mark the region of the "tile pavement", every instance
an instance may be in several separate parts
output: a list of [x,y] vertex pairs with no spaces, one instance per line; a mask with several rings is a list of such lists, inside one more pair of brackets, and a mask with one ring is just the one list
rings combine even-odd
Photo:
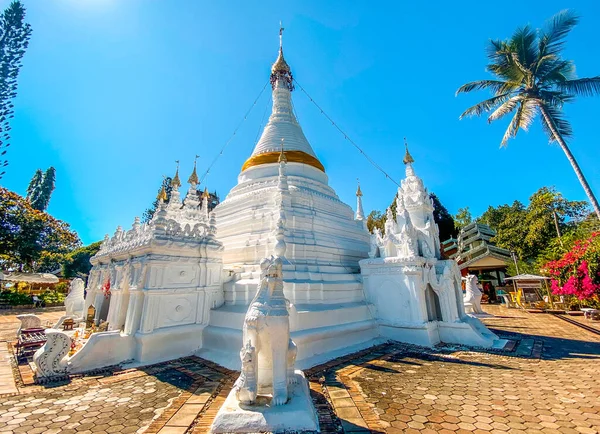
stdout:
[[[458,346],[440,346],[432,349],[397,343],[386,344],[344,357],[306,371],[323,432],[336,433],[386,432],[391,433],[561,433],[600,433],[600,337],[548,314],[534,314],[487,305],[486,310],[495,316],[483,320],[498,333],[512,341],[504,352],[471,349]],[[145,368],[106,372],[74,378],[64,383],[19,388],[18,396],[0,395],[0,433],[84,433],[143,432],[154,434],[206,433],[238,374],[198,358],[192,357]]]

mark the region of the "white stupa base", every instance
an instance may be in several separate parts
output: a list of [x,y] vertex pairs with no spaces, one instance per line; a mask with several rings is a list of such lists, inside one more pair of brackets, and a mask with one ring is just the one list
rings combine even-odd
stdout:
[[225,402],[217,414],[211,428],[211,433],[244,433],[275,432],[284,430],[297,431],[319,431],[317,415],[311,399],[307,380],[302,371],[296,370],[297,383],[289,386],[289,400],[284,406],[270,406],[271,397],[259,396],[255,405],[241,405],[237,399],[235,389],[230,392]]

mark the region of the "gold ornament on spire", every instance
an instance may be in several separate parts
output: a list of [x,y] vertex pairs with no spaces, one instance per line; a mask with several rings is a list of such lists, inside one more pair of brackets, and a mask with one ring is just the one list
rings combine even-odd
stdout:
[[177,160],[175,161],[177,165],[176,172],[175,176],[172,179],[171,183],[171,187],[178,189],[181,185],[181,182],[179,176],[178,169],[179,171],[179,160]]
[[414,163],[414,160],[411,154],[409,153],[408,146],[406,139],[407,138],[404,138],[405,144],[405,155],[403,159],[403,162],[405,165]]
[[197,160],[199,157],[200,156],[196,155],[194,161],[194,166],[193,171],[189,178],[187,182],[192,185],[196,185],[200,182],[199,181],[197,174],[196,169]]
[[282,41],[282,37],[284,29],[281,22],[280,23],[279,35],[280,41],[279,54],[277,59],[272,66],[272,74],[277,72],[282,73],[290,73],[290,68],[284,58],[283,54]]
[[357,186],[356,196],[358,197],[362,197],[363,195],[360,187],[360,183],[357,177],[358,188]]
[[160,202],[166,202],[168,198],[167,193],[165,187],[165,177],[163,174],[163,181],[161,189],[157,197],[157,200]]
[[278,162],[280,163],[282,162],[287,163],[287,159],[285,155],[284,148],[284,138],[282,138],[281,141],[281,148],[279,157]]
[[204,199],[208,199],[210,195],[209,194],[207,187],[205,185],[204,193],[203,191],[202,198]]

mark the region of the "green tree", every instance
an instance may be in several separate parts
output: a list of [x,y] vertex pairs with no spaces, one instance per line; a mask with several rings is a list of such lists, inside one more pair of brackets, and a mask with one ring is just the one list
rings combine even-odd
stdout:
[[41,186],[43,181],[43,173],[41,169],[37,169],[29,184],[27,188],[27,192],[26,199],[31,203],[36,200],[40,193]]
[[471,213],[468,206],[463,208],[459,208],[457,212],[454,217],[454,222],[456,230],[459,231],[464,227],[471,223],[473,221]]
[[26,199],[0,186],[0,268],[8,269],[15,268],[21,271],[46,272],[56,269],[63,263],[66,255],[81,244],[76,233],[72,231],[67,223],[56,219],[44,212],[34,209]]
[[17,81],[22,59],[28,45],[32,30],[30,25],[24,22],[25,16],[25,9],[19,0],[14,0],[4,11],[0,19],[0,180],[5,173],[2,169],[8,165],[6,157],[7,149],[10,145],[10,121],[14,116],[14,107],[12,101],[17,96]]
[[431,192],[430,197],[432,200],[434,207],[433,216],[434,214],[434,221],[437,223],[439,230],[440,241],[444,241],[454,236],[455,234],[455,224],[454,219],[435,194]]
[[[499,246],[515,252],[519,258],[530,258],[532,253],[524,241],[528,233],[528,228],[526,223],[527,213],[527,209],[524,204],[519,201],[514,201],[512,205],[502,205],[494,215],[498,222],[491,226],[496,232],[496,236],[491,240]],[[485,214],[490,213],[488,209]]]
[[559,248],[565,234],[570,234],[589,213],[587,203],[583,201],[569,201],[553,188],[542,187],[531,196],[527,206],[518,201],[514,201],[512,205],[505,204],[495,208],[490,206],[478,221],[487,224],[498,233],[493,240],[499,247],[503,247],[516,252],[520,259],[529,263],[534,263],[541,254],[549,249]]
[[500,145],[505,146],[508,140],[515,137],[520,129],[527,130],[537,115],[541,115],[542,124],[551,142],[556,141],[564,152],[579,180],[595,211],[600,220],[600,206],[569,147],[566,141],[572,134],[571,126],[562,114],[563,105],[573,101],[576,96],[592,96],[600,93],[600,76],[576,79],[574,62],[562,59],[562,53],[567,35],[580,20],[570,11],[566,10],[559,13],[550,20],[544,30],[535,30],[528,26],[521,27],[514,32],[511,38],[505,41],[491,39],[488,51],[489,64],[486,69],[497,77],[493,80],[481,80],[468,83],[457,89],[457,94],[483,89],[490,89],[494,96],[467,109],[460,118],[474,115],[479,116],[486,112],[492,112],[488,119],[490,123],[510,113],[514,113]]
[[73,278],[79,275],[83,275],[87,276],[92,266],[89,259],[96,254],[100,248],[102,241],[98,241],[86,246],[80,247],[74,250],[67,255],[62,266],[63,274],[63,278]]
[[370,233],[373,233],[375,228],[378,228],[384,234],[384,227],[386,219],[386,216],[379,211],[375,210],[372,210],[367,217],[367,227]]
[[40,189],[40,193],[34,206],[37,209],[41,211],[45,211],[49,205],[50,199],[55,188],[56,171],[55,171],[54,167],[49,167],[44,174],[43,180]]
[[[149,222],[158,208],[159,201],[157,197],[153,202],[150,208],[146,209],[142,216],[142,222]],[[161,186],[158,190],[159,194],[164,187],[166,192],[167,197],[167,201],[170,200],[172,188],[171,184],[172,178],[170,177],[165,177],[162,182]]]
[[588,214],[588,206],[586,202],[582,201],[568,201],[561,194],[552,188],[543,187],[530,197],[530,203],[527,210],[526,224],[528,225],[528,233],[525,241],[528,245],[541,247],[549,244],[550,239],[557,237],[559,243],[562,242],[562,233],[566,230],[580,221]]
[[31,180],[27,189],[27,194],[26,198],[34,209],[41,211],[45,211],[48,207],[51,196],[55,188],[55,168],[49,167],[43,175],[41,169],[37,170]]

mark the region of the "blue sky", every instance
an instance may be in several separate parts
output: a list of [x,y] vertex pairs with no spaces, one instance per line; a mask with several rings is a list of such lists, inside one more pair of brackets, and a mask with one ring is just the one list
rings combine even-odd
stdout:
[[[457,120],[461,111],[488,95],[484,93],[455,97],[455,90],[464,82],[485,78],[485,48],[488,38],[507,38],[517,26],[529,23],[538,27],[560,9],[573,8],[582,16],[581,24],[570,35],[565,55],[575,61],[579,76],[600,75],[600,1],[569,1],[521,2],[518,8],[487,2],[433,2],[263,1],[259,2],[172,0],[25,0],[33,34],[20,77],[8,170],[1,184],[23,195],[36,168],[56,167],[57,183],[48,212],[72,225],[85,243],[96,241],[120,224],[127,228],[153,201],[163,175],[173,174],[176,160],[181,160],[182,177],[187,180],[195,154],[200,154],[199,171],[203,172],[230,136],[269,77],[269,69],[277,54],[279,20],[285,24],[284,49],[296,79],[328,114],[381,166],[398,180],[403,176],[403,137],[407,136],[417,172],[452,213],[467,205],[478,216],[489,206],[520,200],[524,201],[541,186],[552,185],[572,200],[586,198],[560,147],[549,144],[538,123],[499,150],[499,143],[508,121],[489,126],[484,119]],[[397,187],[377,171],[331,125],[298,89],[294,94],[295,109],[306,134],[341,199],[354,207],[356,178],[361,179],[365,211],[387,207]],[[600,99],[583,98],[564,109],[576,132],[571,147],[596,194],[600,194],[599,137]],[[208,187],[224,197],[236,183],[240,167],[252,151],[269,97],[266,91],[208,177]]]

